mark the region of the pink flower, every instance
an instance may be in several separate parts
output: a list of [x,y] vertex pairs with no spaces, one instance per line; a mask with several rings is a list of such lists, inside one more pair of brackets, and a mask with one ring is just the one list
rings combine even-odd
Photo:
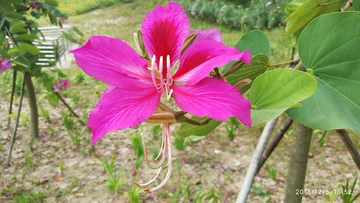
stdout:
[[[87,74],[110,85],[105,91],[96,107],[89,116],[88,125],[93,133],[91,141],[92,146],[107,133],[137,126],[151,117],[158,108],[160,101],[161,95],[165,95],[168,99],[172,96],[180,109],[198,117],[209,117],[215,120],[222,121],[231,117],[236,117],[247,126],[251,127],[250,110],[250,102],[242,97],[237,89],[223,81],[215,78],[207,77],[214,68],[223,66],[232,61],[240,59],[250,65],[251,56],[249,51],[241,53],[235,48],[229,48],[221,43],[222,39],[218,30],[204,31],[192,31],[197,33],[197,37],[193,44],[188,47],[185,52],[181,53],[185,38],[189,35],[189,21],[182,8],[178,3],[169,2],[166,8],[158,5],[153,12],[148,13],[142,26],[142,36],[144,45],[150,55],[151,61],[147,61],[129,46],[120,40],[101,36],[91,37],[83,47],[71,51],[75,56],[77,64]],[[154,166],[147,162],[150,168],[159,169],[158,175],[163,167],[168,167],[168,172],[164,180],[159,186],[146,190],[151,193],[162,187],[170,177],[171,167],[171,145],[169,124],[165,122],[163,126],[163,142],[161,150],[164,158],[168,152],[169,166],[158,165]],[[174,75],[170,72],[174,67],[178,67]],[[143,186],[148,184],[154,180],[138,186]],[[161,156],[161,152],[156,159]]]
[[[247,126],[251,127],[250,110],[250,104],[248,100],[242,98],[241,94],[234,87],[219,79],[207,77],[214,68],[223,66],[232,61],[240,59],[249,64],[251,59],[248,51],[241,53],[235,48],[226,47],[220,42],[222,38],[219,32],[212,30],[209,35],[203,34],[211,31],[198,32],[197,40],[180,56],[180,51],[188,34],[189,21],[180,5],[176,3],[168,2],[168,9],[158,5],[153,12],[148,13],[142,26],[143,41],[152,59],[151,63],[146,61],[125,43],[117,39],[99,36],[91,37],[83,47],[71,51],[75,56],[78,66],[83,69],[85,73],[106,83],[110,86],[103,94],[97,106],[89,116],[89,126],[93,131],[92,145],[109,132],[137,126],[149,118],[156,110],[160,101],[161,94],[168,96],[173,95],[175,101],[180,109],[198,117],[207,117],[221,121],[232,117],[236,117]],[[178,69],[173,76],[170,72],[178,60],[180,61]],[[181,83],[185,85],[174,85]]]
[[68,79],[66,79],[60,82],[65,90],[70,87],[71,87],[69,82]]
[[54,85],[53,89],[55,89],[52,91],[57,92],[62,92],[61,88],[62,86],[61,82],[56,82]]
[[68,23],[67,19],[65,19],[64,17],[58,20],[58,21],[63,24],[67,24]]
[[39,9],[41,7],[41,3],[32,1],[30,4],[30,8],[34,10],[37,9]]
[[9,60],[5,59],[3,60],[1,57],[0,60],[0,71],[4,71],[8,68],[12,67],[12,66],[9,62]]
[[182,164],[185,164],[185,160],[183,158],[181,161]]
[[260,177],[259,176],[255,176],[255,180],[258,181],[260,181]]

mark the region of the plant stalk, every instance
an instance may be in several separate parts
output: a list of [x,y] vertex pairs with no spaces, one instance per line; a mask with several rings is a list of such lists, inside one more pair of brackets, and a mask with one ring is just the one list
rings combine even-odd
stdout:
[[10,127],[11,118],[10,116],[12,113],[12,109],[13,101],[15,90],[16,84],[17,72],[15,69],[13,72],[13,79],[12,90],[10,100],[9,112],[9,116],[7,126],[6,130],[7,129],[11,128]]
[[17,129],[21,112],[22,103],[24,91],[25,83],[25,79],[26,75],[24,74],[22,83],[20,95],[19,99],[19,103],[18,110],[14,126],[11,142],[9,149],[8,155],[6,163],[6,166],[8,166],[10,162],[11,155],[14,143],[16,136]]
[[38,109],[36,100],[36,96],[34,88],[31,77],[31,73],[27,71],[24,73],[25,77],[26,87],[27,87],[29,99],[30,113],[31,114],[30,121],[30,130],[31,140],[32,140],[39,137],[39,133],[38,114]]
[[250,191],[255,176],[257,171],[259,161],[268,141],[270,136],[273,131],[275,125],[278,118],[275,119],[268,122],[267,122],[261,136],[258,143],[254,154],[252,159],[243,184],[237,198],[236,203],[245,203],[248,195]]
[[81,121],[81,119],[72,109],[65,101],[58,92],[54,92],[57,96],[62,102],[69,110],[78,120],[82,125],[86,126],[86,125],[82,119]]
[[287,118],[281,127],[279,132],[277,133],[275,137],[270,144],[268,148],[264,153],[262,156],[260,161],[258,165],[257,172],[258,173],[261,168],[269,157],[273,151],[277,146],[280,141],[289,128],[293,122],[294,121],[290,118]]
[[304,189],[304,185],[309,151],[312,132],[312,129],[305,126],[299,122],[295,122],[293,137],[294,137],[292,146],[290,152],[290,158],[288,170],[288,176],[286,182],[286,189],[284,202],[289,203],[301,203],[302,198],[302,194],[300,194],[300,190]]
[[300,59],[297,59],[293,60],[285,62],[274,64],[270,64],[269,67],[271,67],[283,65],[290,64],[291,63],[300,61]]
[[360,155],[350,138],[347,132],[343,129],[338,129],[340,130],[336,130],[336,131],[339,135],[341,139],[344,143],[348,150],[350,154],[358,168],[360,171]]

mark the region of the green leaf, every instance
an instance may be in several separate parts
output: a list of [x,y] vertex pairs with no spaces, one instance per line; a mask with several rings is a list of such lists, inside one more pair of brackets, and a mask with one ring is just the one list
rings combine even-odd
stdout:
[[21,0],[11,0],[12,2],[12,4],[18,5],[23,3],[23,1]]
[[58,1],[56,0],[45,0],[45,3],[51,6],[57,7],[58,5]]
[[[326,6],[317,6],[310,10],[305,13],[303,11],[303,15],[302,16],[299,12],[298,17],[293,20],[286,19],[288,22],[286,26],[286,31],[285,36],[287,36],[295,33],[296,34],[298,35],[301,33],[301,30],[305,25],[313,19],[324,14],[325,14],[338,11],[342,4],[342,2],[337,0],[320,0],[322,1],[317,3],[320,5],[321,4],[327,4]],[[335,3],[330,3],[332,2],[337,2]],[[291,14],[292,16],[295,12]],[[297,9],[301,9],[300,7]],[[300,32],[296,33],[296,32],[300,31]]]
[[270,57],[270,47],[268,39],[266,35],[261,31],[256,30],[247,33],[241,37],[241,38],[237,43],[235,46],[240,52],[244,52],[245,50],[249,50],[251,54],[252,57],[259,54],[264,54],[268,57]]
[[[257,55],[252,57],[251,62],[251,66],[244,64],[240,70],[227,76],[227,80],[229,84],[234,85],[238,82],[246,78],[248,78],[254,81],[256,77],[265,72],[267,68],[269,65],[269,61],[267,56],[263,54],[259,54]],[[242,94],[246,92],[249,89],[251,85],[248,85],[245,89],[241,91]]]
[[22,66],[26,68],[30,68],[30,63],[27,58],[26,59],[25,57],[21,55],[17,57],[12,61],[18,65]]
[[290,16],[287,17],[284,21],[284,22],[288,22],[289,21],[294,20],[299,17],[301,17],[305,15],[309,15],[307,14],[319,5],[319,1],[317,0],[309,0],[304,3],[298,8],[293,12],[292,12]]
[[288,16],[290,15],[297,9],[307,1],[305,0],[295,0],[291,2],[285,7],[284,12],[285,10],[285,12]]
[[15,55],[19,53],[23,55],[27,54],[25,53],[27,52],[17,47],[14,47],[10,49],[7,51],[7,53],[10,57],[11,56]]
[[20,19],[23,18],[23,15],[19,13],[13,12],[9,13],[8,13],[3,16],[16,19]]
[[18,35],[14,38],[17,40],[33,41],[36,39],[39,39],[39,37],[35,35],[29,34],[21,34],[23,35]]
[[85,36],[84,35],[78,28],[74,26],[73,29],[75,32],[81,36]]
[[286,36],[290,35],[294,33],[300,29],[304,26],[310,21],[321,11],[321,7],[316,7],[310,11],[304,16],[299,17],[294,20],[286,31],[285,36]]
[[14,12],[14,10],[13,6],[8,3],[7,0],[0,0],[0,9],[1,9],[7,12],[8,13]]
[[5,20],[5,18],[2,18],[0,21],[0,30],[4,24]]
[[360,0],[353,0],[352,3],[352,4],[354,11],[360,11]]
[[252,106],[251,114],[252,124],[255,125],[271,120],[277,117],[289,108],[312,95],[316,89],[316,80],[308,74],[300,71],[289,69],[277,69],[265,73],[256,78],[251,87],[250,92],[249,100]]
[[39,12],[31,11],[31,13],[30,14],[37,19],[39,19],[41,17],[41,13]]
[[291,118],[309,127],[316,129],[325,130],[340,129],[344,128],[353,130],[360,136],[360,99],[359,95],[360,83],[360,12],[340,12],[321,16],[310,23],[304,30],[299,39],[298,49],[301,60],[308,71],[311,72],[318,82],[318,86],[314,94],[307,99],[301,102],[302,107],[289,109],[287,113]]
[[198,141],[205,138],[207,136],[189,136],[190,139],[194,142]]
[[[202,125],[201,126],[189,124],[189,123],[182,123],[179,129],[176,133],[178,135],[182,137],[187,137],[192,135],[197,136],[206,136],[218,126],[220,125],[222,121],[211,120],[208,124]],[[194,120],[199,121],[203,121],[207,118],[201,118],[194,116],[192,116],[191,119]]]
[[63,78],[68,77],[59,69],[55,69],[55,70],[58,74],[59,77]]
[[28,25],[22,22],[19,23],[17,23],[11,26],[9,30],[11,33],[15,34],[23,32],[26,32],[26,29],[23,29]]
[[22,49],[33,55],[36,55],[40,53],[40,50],[36,47],[33,45],[23,42],[19,42],[18,44],[20,47]]

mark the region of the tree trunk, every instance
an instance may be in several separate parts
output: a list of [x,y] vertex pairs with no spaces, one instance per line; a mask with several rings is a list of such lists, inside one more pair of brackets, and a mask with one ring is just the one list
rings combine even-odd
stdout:
[[298,122],[295,122],[295,126],[293,136],[293,142],[290,153],[290,158],[288,170],[288,175],[286,183],[285,203],[301,203],[304,186],[307,165],[308,155],[312,133],[312,129],[305,126]]
[[38,115],[38,110],[37,106],[36,97],[33,84],[32,81],[30,72],[25,72],[26,76],[26,80],[25,80],[29,98],[30,114],[31,114],[30,121],[30,130],[31,140],[32,140],[39,137]]

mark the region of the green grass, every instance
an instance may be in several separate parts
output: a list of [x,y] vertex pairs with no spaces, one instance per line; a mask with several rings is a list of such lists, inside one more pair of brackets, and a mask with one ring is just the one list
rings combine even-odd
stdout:
[[132,0],[60,0],[59,3],[59,9],[65,14],[72,15],[83,14],[98,8],[102,8],[110,6],[116,4],[124,2],[129,2]]

